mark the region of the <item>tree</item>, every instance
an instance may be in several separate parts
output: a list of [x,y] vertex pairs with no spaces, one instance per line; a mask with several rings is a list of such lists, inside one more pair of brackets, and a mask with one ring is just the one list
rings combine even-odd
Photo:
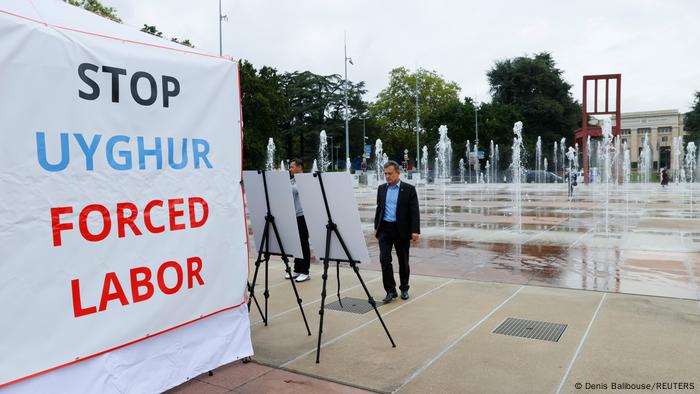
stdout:
[[244,169],[262,169],[266,159],[266,148],[269,137],[276,140],[277,155],[276,160],[285,157],[285,147],[281,144],[283,133],[283,127],[288,118],[288,103],[283,90],[282,76],[273,68],[263,67],[258,71],[249,61],[243,61],[241,65],[241,82],[243,125],[244,136],[243,140],[244,160]]
[[694,100],[693,109],[689,112],[685,114],[684,120],[684,124],[685,130],[689,132],[688,141],[695,141],[697,145],[700,141],[700,91],[697,91],[694,96]]
[[155,25],[150,25],[144,24],[144,26],[140,31],[159,37],[162,37],[163,33],[157,29]]
[[[421,119],[440,119],[445,117],[436,115],[438,113],[449,116],[449,108],[455,108],[460,105],[459,93],[460,89],[456,83],[447,81],[436,72],[420,69],[413,73],[403,67],[392,69],[389,75],[389,85],[379,93],[376,100],[370,107],[370,115],[376,119],[378,125],[382,130],[382,139],[384,143],[384,150],[389,154],[402,154],[404,149],[415,150],[416,102],[416,78],[419,86],[418,92],[419,110]],[[430,128],[424,127],[428,139],[436,140],[437,133],[436,122],[431,122]]]
[[523,138],[528,146],[533,145],[538,135],[543,139],[543,146],[550,146],[553,142],[565,137],[570,141],[573,132],[581,123],[581,111],[580,106],[573,98],[570,92],[572,85],[563,80],[562,73],[549,53],[543,52],[530,57],[525,56],[495,62],[494,67],[486,73],[491,87],[492,101],[493,105],[501,104],[510,106],[521,115],[524,128]]
[[[309,71],[285,73],[282,78],[284,93],[288,101],[289,115],[285,130],[285,141],[287,148],[287,153],[297,152],[296,156],[306,161],[313,161],[317,156],[319,134],[321,130],[325,130],[328,137],[333,137],[333,143],[344,148],[344,113],[345,109],[343,85],[344,81],[340,75],[318,75]],[[366,103],[362,100],[362,96],[366,91],[364,87],[364,82],[354,83],[348,80],[348,114],[351,119],[355,119],[366,110]],[[351,142],[351,158],[361,153],[361,143]],[[350,122],[352,127],[350,134],[356,137],[362,130],[357,128],[359,123],[355,120]],[[345,149],[340,149],[343,154]]]
[[117,10],[112,7],[107,7],[103,5],[97,0],[63,0],[70,4],[94,13],[101,16],[109,19],[116,22],[121,23],[122,21],[117,15]]

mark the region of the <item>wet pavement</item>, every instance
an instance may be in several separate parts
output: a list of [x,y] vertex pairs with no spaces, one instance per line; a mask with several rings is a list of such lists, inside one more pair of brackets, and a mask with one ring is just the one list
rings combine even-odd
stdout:
[[[606,205],[606,185],[580,185],[570,200],[564,184],[522,184],[522,219],[514,215],[512,184],[464,184],[417,186],[421,209],[421,240],[411,248],[411,273],[483,281],[544,286],[692,299],[700,299],[700,185],[680,184],[664,188],[655,184],[609,185]],[[372,262],[366,269],[379,270],[377,241],[373,239],[373,220],[377,189],[361,186],[355,190]]]

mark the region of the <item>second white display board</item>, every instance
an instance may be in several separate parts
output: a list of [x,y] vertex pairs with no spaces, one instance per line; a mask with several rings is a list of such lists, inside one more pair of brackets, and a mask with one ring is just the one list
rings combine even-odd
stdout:
[[[351,175],[346,172],[322,173],[321,174],[330,212],[333,221],[336,225],[353,259],[362,263],[369,263],[370,259],[364,235],[353,188]],[[320,185],[319,179],[312,174],[297,174],[295,177],[310,236],[310,242],[318,259],[324,259],[328,218]],[[332,234],[329,256],[331,261],[338,260],[345,261],[349,260],[335,234]]]

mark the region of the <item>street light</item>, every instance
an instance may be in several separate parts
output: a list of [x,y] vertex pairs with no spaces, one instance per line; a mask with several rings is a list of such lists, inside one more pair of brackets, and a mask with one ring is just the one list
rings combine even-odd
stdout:
[[365,158],[365,147],[367,138],[366,133],[365,123],[368,118],[368,114],[366,112],[362,114],[360,118],[363,122],[363,131],[362,150],[362,157]]
[[222,15],[221,4],[221,0],[219,0],[219,42],[220,56],[222,56],[222,21],[227,20],[225,21],[229,21],[227,15]]
[[347,66],[348,62],[352,65],[354,65],[352,59],[347,56],[347,42],[346,35],[344,32],[344,67],[345,71],[344,90],[344,101],[345,111],[344,109],[345,117],[345,137],[346,159],[346,170],[350,171],[349,165],[350,161],[349,150],[349,124],[348,105],[347,82]]

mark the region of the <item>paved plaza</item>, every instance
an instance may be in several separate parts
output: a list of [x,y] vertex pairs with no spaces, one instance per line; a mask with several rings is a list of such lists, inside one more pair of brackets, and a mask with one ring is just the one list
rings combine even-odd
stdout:
[[[421,241],[411,248],[411,297],[405,301],[397,300],[378,308],[398,347],[393,349],[374,312],[358,313],[326,309],[320,364],[315,363],[318,332],[322,266],[315,260],[311,268],[312,280],[297,285],[313,336],[308,337],[290,284],[283,279],[283,266],[280,260],[271,260],[269,291],[269,325],[265,327],[257,310],[250,312],[255,355],[251,364],[230,364],[179,387],[173,392],[389,392],[412,393],[474,392],[523,393],[564,392],[645,391],[647,385],[660,392],[700,392],[700,191],[682,183],[664,189],[656,185],[610,186],[606,196],[605,185],[580,186],[570,200],[563,185],[523,185],[521,225],[515,214],[510,185],[478,185],[420,186],[422,225]],[[377,245],[371,233],[376,191],[360,186],[356,192],[372,263],[362,267],[361,274],[375,300],[383,297]],[[531,325],[508,335],[493,332],[509,318],[566,325],[560,336],[549,340],[525,338]],[[367,299],[354,273],[344,266],[340,271],[341,298]],[[327,304],[338,300],[334,265],[329,280]],[[264,284],[258,281],[256,293],[261,301]]]

